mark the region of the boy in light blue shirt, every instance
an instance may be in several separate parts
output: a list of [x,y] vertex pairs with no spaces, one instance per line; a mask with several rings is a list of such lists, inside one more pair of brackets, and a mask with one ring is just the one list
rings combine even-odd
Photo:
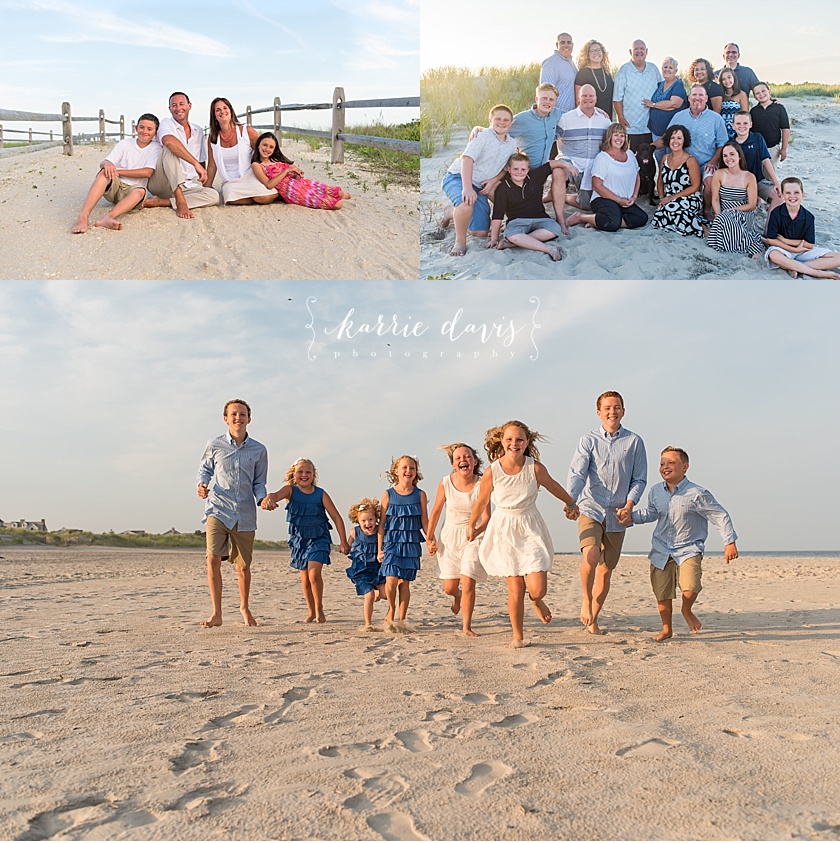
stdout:
[[672,638],[672,608],[678,584],[682,594],[682,613],[692,633],[698,633],[702,625],[691,609],[701,589],[701,563],[710,520],[718,530],[725,544],[724,553],[726,564],[738,557],[736,542],[737,536],[728,513],[707,490],[688,480],[686,476],[690,458],[682,448],[668,446],[661,452],[660,473],[664,482],[651,488],[647,507],[630,511],[618,510],[619,521],[625,526],[656,521],[650,554],[650,577],[662,624],[662,631],[652,639],[662,641]]

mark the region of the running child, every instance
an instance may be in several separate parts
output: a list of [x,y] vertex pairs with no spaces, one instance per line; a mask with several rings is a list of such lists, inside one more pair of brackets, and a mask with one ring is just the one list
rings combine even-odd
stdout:
[[569,507],[574,507],[574,500],[538,460],[539,454],[536,442],[545,438],[519,421],[510,421],[501,426],[491,428],[486,432],[485,446],[490,462],[490,470],[482,478],[478,497],[471,513],[467,533],[468,540],[473,541],[478,534],[477,525],[491,500],[496,504],[479,551],[479,558],[488,574],[506,577],[508,592],[508,610],[513,633],[510,648],[524,647],[524,600],[526,591],[539,618],[545,624],[550,622],[552,615],[544,600],[547,589],[547,572],[551,570],[554,552],[548,527],[535,506],[540,485]]
[[339,186],[331,186],[305,178],[303,172],[281,152],[276,138],[272,132],[265,132],[257,138],[252,159],[252,169],[257,179],[267,188],[276,189],[282,199],[288,203],[316,209],[335,210],[342,208],[342,200],[351,198],[350,193],[343,191]]
[[[430,516],[427,534],[429,554],[435,556],[437,576],[442,580],[444,593],[453,598],[451,609],[455,615],[462,610],[462,631],[465,636],[478,637],[470,627],[475,603],[476,582],[486,582],[487,576],[478,558],[479,541],[467,541],[467,528],[471,512],[479,491],[482,461],[472,446],[458,442],[440,446],[448,455],[453,471],[441,480]],[[447,512],[439,545],[434,534],[445,504]],[[491,515],[488,502],[476,533],[483,532]]]
[[301,458],[295,461],[286,472],[283,487],[276,492],[266,495],[261,505],[264,510],[275,510],[280,501],[287,501],[286,509],[291,553],[290,567],[300,571],[302,588],[308,611],[305,622],[325,623],[326,619],[323,608],[323,588],[322,567],[330,564],[330,523],[327,516],[332,519],[340,538],[340,553],[347,554],[349,550],[344,525],[329,495],[321,488],[316,486],[317,474],[314,464],[311,460]]
[[374,602],[378,602],[385,597],[385,579],[380,572],[380,564],[377,558],[378,548],[377,528],[380,520],[381,506],[378,501],[368,498],[364,498],[349,509],[349,520],[355,524],[349,535],[349,557],[352,565],[346,569],[346,573],[355,586],[357,595],[364,597],[363,613],[364,619],[363,631],[374,631],[372,620]]
[[691,482],[686,477],[689,461],[687,453],[681,448],[669,446],[661,451],[660,472],[664,482],[653,486],[649,491],[647,507],[634,509],[631,514],[625,509],[617,510],[619,521],[625,526],[656,521],[649,555],[651,582],[662,622],[662,630],[652,640],[663,641],[672,638],[672,610],[678,584],[682,594],[682,613],[692,633],[698,633],[702,625],[691,609],[701,589],[701,563],[710,520],[718,530],[725,544],[724,553],[726,564],[738,557],[736,542],[737,536],[728,513],[705,488]]
[[[415,456],[403,455],[393,461],[386,475],[393,487],[383,493],[381,503],[381,517],[378,530],[378,558],[381,563],[381,573],[385,578],[385,592],[389,608],[385,618],[386,630],[406,633],[413,630],[405,623],[410,600],[410,582],[414,581],[420,568],[421,544],[424,540],[424,531],[428,530],[427,494],[416,485],[422,478],[419,469],[419,462]],[[399,604],[399,612],[396,622],[397,600]]]

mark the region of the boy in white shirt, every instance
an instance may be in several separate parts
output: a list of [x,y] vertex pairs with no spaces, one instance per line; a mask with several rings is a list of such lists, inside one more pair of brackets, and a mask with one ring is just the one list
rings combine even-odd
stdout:
[[123,224],[116,218],[137,207],[145,199],[148,180],[154,172],[162,148],[155,138],[159,123],[158,118],[147,112],[138,119],[136,127],[137,137],[121,140],[100,164],[100,170],[93,182],[72,233],[85,233],[89,227],[89,217],[94,207],[103,197],[114,205],[107,214],[95,222],[95,226],[121,231]]

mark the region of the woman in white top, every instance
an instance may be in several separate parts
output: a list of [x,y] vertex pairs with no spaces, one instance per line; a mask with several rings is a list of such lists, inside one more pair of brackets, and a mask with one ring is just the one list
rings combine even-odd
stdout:
[[604,136],[599,153],[593,161],[591,173],[593,186],[591,203],[592,213],[575,212],[566,220],[569,226],[583,223],[588,227],[594,227],[603,231],[616,231],[620,228],[637,228],[645,226],[649,217],[636,203],[640,181],[638,164],[635,155],[628,153],[629,138],[624,127],[619,123],[614,123],[609,126]]
[[221,191],[225,204],[268,204],[276,200],[279,195],[276,190],[268,190],[254,175],[251,165],[253,150],[258,134],[254,128],[240,123],[229,100],[223,97],[217,97],[211,102],[207,160],[208,186],[212,185],[217,173],[221,184]]

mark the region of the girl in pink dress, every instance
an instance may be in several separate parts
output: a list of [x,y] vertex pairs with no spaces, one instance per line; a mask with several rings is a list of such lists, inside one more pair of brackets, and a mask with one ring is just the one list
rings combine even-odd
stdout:
[[269,189],[276,189],[282,199],[289,203],[317,209],[334,210],[341,208],[343,199],[349,199],[351,195],[337,186],[331,186],[304,178],[301,170],[281,152],[275,136],[270,131],[258,136],[252,159],[252,169],[258,180]]

